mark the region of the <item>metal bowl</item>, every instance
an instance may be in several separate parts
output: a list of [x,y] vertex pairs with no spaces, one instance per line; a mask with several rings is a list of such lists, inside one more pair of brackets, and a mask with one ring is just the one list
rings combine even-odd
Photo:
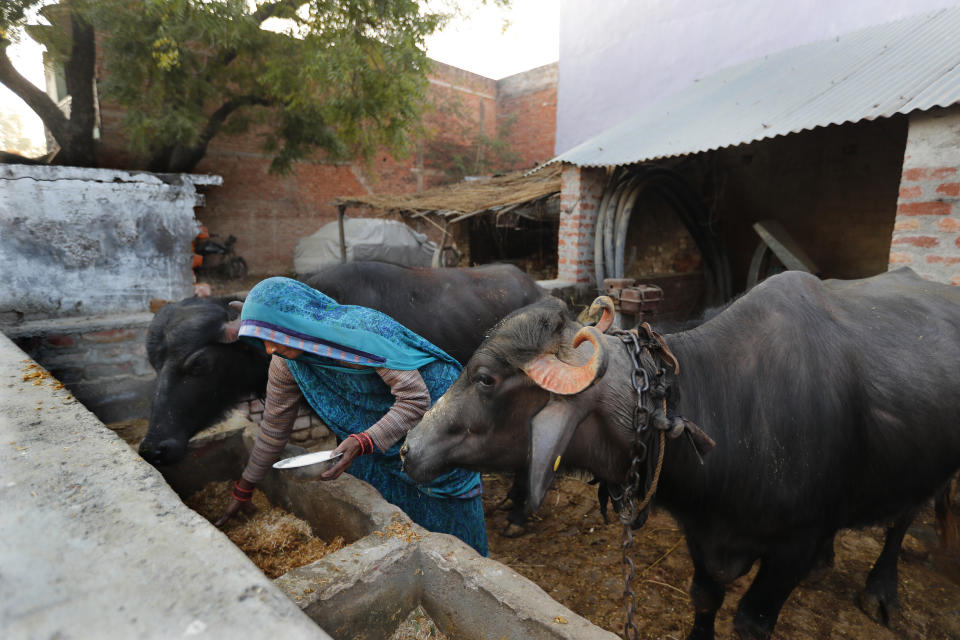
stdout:
[[282,470],[297,469],[304,467],[310,467],[309,471],[314,472],[323,472],[335,466],[343,454],[334,450],[324,450],[295,456],[280,460],[273,464],[273,468]]

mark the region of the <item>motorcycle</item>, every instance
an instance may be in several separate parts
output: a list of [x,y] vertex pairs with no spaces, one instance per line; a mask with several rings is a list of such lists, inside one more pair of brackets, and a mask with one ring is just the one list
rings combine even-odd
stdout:
[[205,277],[210,277],[227,280],[234,280],[246,277],[248,273],[248,266],[242,257],[235,254],[234,247],[236,240],[235,236],[229,235],[225,241],[221,242],[215,239],[218,234],[208,234],[206,228],[202,228],[194,243],[194,269],[198,278]]

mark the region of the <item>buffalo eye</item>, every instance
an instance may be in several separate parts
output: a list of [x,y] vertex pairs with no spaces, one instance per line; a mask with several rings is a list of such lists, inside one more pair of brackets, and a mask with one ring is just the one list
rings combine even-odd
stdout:
[[490,389],[494,386],[496,382],[494,378],[485,372],[479,371],[473,375],[473,380],[476,385],[482,389]]
[[187,375],[196,376],[207,375],[211,371],[210,361],[200,350],[190,355],[183,363],[183,370]]

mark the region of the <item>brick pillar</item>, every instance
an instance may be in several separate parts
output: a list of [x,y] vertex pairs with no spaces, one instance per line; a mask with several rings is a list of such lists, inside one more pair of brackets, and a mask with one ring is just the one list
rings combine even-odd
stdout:
[[960,286],[960,107],[911,114],[899,192],[897,212],[888,265],[891,269],[908,264],[920,275],[931,280]]
[[563,168],[562,175],[558,251],[558,280],[584,284],[594,285],[594,233],[596,222],[597,211],[607,179],[605,169],[583,168],[568,165]]

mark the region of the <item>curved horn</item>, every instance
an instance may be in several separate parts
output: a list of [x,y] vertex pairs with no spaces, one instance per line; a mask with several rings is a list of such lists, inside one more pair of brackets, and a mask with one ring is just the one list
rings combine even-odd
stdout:
[[592,302],[588,312],[592,318],[602,311],[602,315],[598,321],[594,325],[600,332],[606,333],[613,324],[615,316],[615,307],[612,299],[608,296],[599,296]]
[[227,305],[238,312],[238,316],[233,320],[224,323],[219,341],[222,343],[229,343],[236,342],[239,336],[240,322],[241,322],[239,314],[242,311],[243,301],[231,301]]
[[589,361],[581,366],[574,366],[561,361],[554,354],[542,354],[523,367],[525,373],[542,388],[553,393],[563,395],[571,395],[582,392],[604,374],[608,360],[608,355],[602,344],[602,334],[594,327],[587,326],[580,329],[572,341],[574,349],[586,340],[593,345],[594,351]]

